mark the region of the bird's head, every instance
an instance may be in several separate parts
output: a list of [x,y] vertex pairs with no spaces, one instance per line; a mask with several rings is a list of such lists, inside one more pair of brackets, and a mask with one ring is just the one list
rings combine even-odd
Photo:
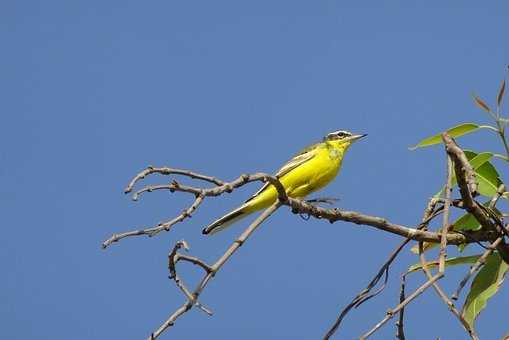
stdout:
[[368,134],[354,134],[348,131],[340,130],[329,133],[324,138],[324,142],[328,142],[338,146],[348,147],[349,146],[354,142],[366,136]]

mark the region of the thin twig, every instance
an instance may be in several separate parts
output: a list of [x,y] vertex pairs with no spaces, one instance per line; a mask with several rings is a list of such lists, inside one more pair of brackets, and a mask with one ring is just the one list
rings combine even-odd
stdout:
[[157,226],[115,234],[103,242],[102,247],[103,249],[116,242],[126,237],[139,236],[147,236],[152,237],[162,231],[169,231],[173,225],[191,217],[200,204],[204,201],[205,197],[218,196],[224,193],[229,192],[248,183],[258,181],[265,182],[269,182],[277,189],[279,201],[285,202],[288,199],[284,188],[276,177],[262,173],[257,173],[250,175],[242,175],[230,183],[225,183],[217,179],[183,170],[166,168],[149,168],[143,171],[134,178],[128,186],[128,190],[132,192],[132,187],[139,179],[143,178],[149,174],[156,172],[161,173],[162,169],[171,169],[166,172],[169,173],[188,174],[190,177],[202,179],[206,178],[210,181],[216,181],[224,184],[209,188],[201,188],[184,185],[174,181],[167,185],[149,186],[141,189],[132,196],[136,201],[141,193],[157,190],[168,190],[171,192],[183,192],[195,195],[195,201],[186,209],[180,214],[172,220],[160,223]]
[[189,177],[193,179],[197,179],[205,181],[219,186],[224,182],[214,177],[197,173],[187,170],[170,168],[166,167],[157,168],[157,167],[148,166],[148,167],[136,175],[129,183],[123,192],[127,193],[131,192],[134,186],[138,181],[143,179],[147,176],[151,174],[156,173],[164,175],[170,175],[172,174],[185,176]]
[[[403,311],[406,305],[412,301],[416,297],[424,291],[427,287],[425,283],[415,291],[410,296],[403,299],[400,298],[399,304],[393,309],[388,311],[386,317],[376,325],[367,333],[359,338],[364,339],[368,337],[381,327],[384,323],[391,319],[394,314],[398,311]],[[438,201],[435,197],[429,200],[429,201],[423,215],[421,223],[419,226],[419,229],[426,229],[428,224],[434,217],[438,216],[436,213],[436,205]],[[408,237],[406,241],[409,241]],[[441,210],[444,208],[442,206]]]
[[[381,327],[399,311],[403,310],[408,303],[412,301],[411,297],[414,298],[426,290],[428,287],[433,286],[439,295],[459,319],[467,324],[465,327],[471,336],[475,333],[466,322],[454,306],[447,296],[441,289],[436,282],[444,276],[447,240],[447,235],[449,227],[449,214],[452,174],[452,161],[448,155],[447,170],[447,176],[445,194],[446,195],[443,208],[443,218],[439,257],[439,270],[437,274],[433,276],[429,271],[425,272],[428,274],[428,280],[406,299],[402,301],[393,309],[388,311],[387,315],[369,331],[359,338],[361,339],[365,339],[369,337]],[[419,251],[423,268],[427,268],[423,253],[423,242],[419,241]]]
[[169,231],[172,226],[178,223],[183,221],[187,218],[190,218],[194,212],[204,200],[204,195],[198,195],[193,203],[186,209],[180,214],[172,220],[161,223],[154,227],[126,232],[122,233],[114,234],[109,238],[102,243],[103,250],[113,243],[117,242],[124,238],[134,236],[141,236],[145,235],[151,237],[157,234],[162,231]]
[[[469,335],[473,340],[478,340],[479,338],[474,329],[470,325],[464,318],[459,310],[455,306],[453,302],[448,297],[446,293],[440,287],[437,282],[434,282],[432,286],[441,299],[442,299],[449,309],[458,319]],[[424,253],[423,247],[423,243],[419,241],[419,256],[422,268],[428,280],[431,280],[436,277],[442,278],[444,273],[439,271],[434,277],[428,267],[428,263],[425,258]]]
[[[279,200],[268,208],[253,222],[245,230],[231,245],[221,257],[211,266],[209,266],[202,262],[198,263],[192,262],[199,265],[204,268],[206,273],[194,291],[190,292],[186,287],[178,276],[175,266],[177,261],[175,258],[177,251],[180,247],[175,246],[169,256],[169,260],[170,274],[175,280],[179,280],[178,286],[184,293],[186,297],[186,302],[179,308],[154,332],[147,339],[152,340],[158,338],[165,330],[174,325],[176,320],[182,315],[191,309],[198,302],[198,298],[207,285],[215,275],[229,259],[245,242],[260,225],[275,211],[283,204]],[[185,259],[181,257],[182,261]]]
[[[449,209],[451,198],[452,172],[453,174],[452,165],[452,161],[449,155],[447,158],[447,177],[445,195],[444,210],[442,226],[442,241],[440,247],[438,265],[438,272],[435,276],[441,278],[445,275],[446,246],[447,246],[445,235],[447,231],[450,227],[449,222]],[[458,319],[473,340],[478,340],[478,337],[474,330],[457,309],[447,295],[442,289],[436,279],[432,286],[441,299],[442,299],[448,308]],[[426,259],[424,255],[423,242],[419,242],[419,257],[423,271],[430,282],[434,277],[428,267]]]
[[[337,318],[324,337],[324,340],[330,339],[338,329],[342,321],[352,308],[356,308],[366,301],[382,292],[385,287],[388,280],[389,267],[398,255],[411,240],[412,239],[407,237],[390,255],[387,261],[382,266],[374,277],[366,287],[342,310]],[[422,221],[417,230],[425,229],[428,223],[437,215],[435,210],[437,201],[435,198],[430,199],[423,215]],[[373,293],[370,292],[378,283],[385,273],[385,277],[382,286]]]
[[[405,310],[403,307],[399,313],[399,318],[397,322],[396,323],[397,328],[396,337],[400,340],[405,340],[404,325],[404,314]],[[402,303],[405,299],[406,298],[405,294],[406,278],[406,274],[401,275],[400,297],[400,303]]]
[[362,340],[366,339],[374,333],[388,321],[396,314],[408,304],[421,294],[435,282],[440,277],[436,276],[427,281],[412,293],[411,295],[407,296],[405,300],[393,308],[388,310],[386,316],[378,323],[371,329],[360,337],[358,339]]
[[[341,324],[341,323],[344,318],[352,308],[356,308],[366,301],[382,292],[388,280],[389,269],[391,264],[397,256],[410,240],[411,239],[406,239],[391,253],[388,259],[382,266],[374,277],[366,287],[342,310],[337,318],[334,323],[327,332],[323,339],[326,340],[330,339],[335,333]],[[375,292],[371,293],[371,290],[377,285],[380,280],[385,274],[384,281],[381,286]]]
[[452,173],[453,173],[451,156],[447,156],[447,173],[445,191],[445,197],[443,218],[442,227],[442,232],[440,245],[439,258],[439,273],[445,273],[445,261],[447,254],[446,255],[447,239],[447,234],[450,228],[449,221],[449,211],[451,199]]

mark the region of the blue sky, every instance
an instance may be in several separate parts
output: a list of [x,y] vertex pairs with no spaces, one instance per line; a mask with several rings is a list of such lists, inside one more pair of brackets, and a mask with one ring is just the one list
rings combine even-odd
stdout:
[[[258,188],[256,184],[224,197],[208,200],[191,220],[155,238],[127,239],[103,251],[99,244],[112,233],[155,224],[176,215],[189,203],[189,197],[154,192],[135,203],[121,193],[130,177],[149,164],[193,169],[228,180],[246,172],[272,172],[302,147],[318,140],[326,133],[340,128],[370,135],[350,149],[339,178],[322,193],[340,197],[339,207],[386,217],[397,223],[412,225],[420,218],[426,200],[443,184],[445,168],[442,147],[411,152],[406,148],[426,136],[464,121],[483,122],[487,119],[471,102],[472,91],[492,102],[509,61],[507,42],[507,2],[465,2],[251,1],[5,1],[0,4],[1,73],[0,178],[2,232],[0,262],[5,274],[0,283],[0,339],[143,339],[184,301],[178,289],[167,279],[166,254],[174,242],[183,238],[190,243],[192,253],[213,262],[242,229],[241,224],[215,237],[202,237],[201,228],[240,203]],[[162,339],[316,339],[321,337],[339,310],[364,286],[400,239],[366,227],[296,218],[284,207],[251,238],[214,279],[201,298],[216,313],[211,318],[195,309],[186,315]],[[431,291],[407,309],[408,338],[465,338],[462,328]],[[398,298],[398,274],[417,260],[407,252],[393,269],[391,285],[383,295],[350,314],[337,338],[352,338],[369,329]],[[509,296],[505,288],[482,315],[477,327],[483,339],[497,339],[508,330],[498,321]],[[487,132],[460,140],[466,147],[497,148]],[[394,324],[387,324],[373,339],[385,339],[395,336]],[[464,269],[450,271],[445,279],[457,282]],[[192,267],[181,270],[191,281],[197,277]],[[423,278],[418,274],[408,281],[414,289]],[[169,180],[155,177],[149,183]]]

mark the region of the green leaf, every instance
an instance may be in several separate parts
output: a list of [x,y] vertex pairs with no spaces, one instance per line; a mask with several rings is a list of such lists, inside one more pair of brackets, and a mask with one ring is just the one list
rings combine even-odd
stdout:
[[[480,224],[472,214],[466,213],[452,223],[453,229],[455,231],[475,231],[480,229]],[[483,206],[489,209],[495,214],[502,217],[502,213],[495,207],[489,208],[490,201],[483,202]]]
[[466,321],[473,327],[475,321],[479,314],[486,306],[488,301],[498,290],[504,279],[506,273],[509,267],[498,254],[494,254],[488,258],[486,263],[473,280],[471,287],[464,304],[462,314]]
[[[479,259],[482,254],[477,254],[479,255],[464,256],[460,257],[452,257],[448,259],[446,259],[445,264],[447,266],[451,266],[463,264],[470,264],[474,263]],[[420,262],[409,267],[408,272],[407,270],[408,273],[418,271],[418,270],[422,270],[422,264],[421,266]],[[430,268],[434,268],[438,266],[438,261],[430,261],[428,262],[427,263],[427,267]]]
[[[502,182],[498,173],[494,166],[489,162],[489,158],[482,162],[481,161],[486,158],[489,153],[493,158],[493,154],[488,152],[479,153],[479,154],[468,150],[464,150],[465,154],[471,164],[476,159],[476,166],[472,165],[473,168],[476,175],[476,180],[478,183],[478,191],[481,195],[489,197],[493,197],[497,192],[498,188]],[[481,155],[485,156],[478,158],[476,157]]]
[[[486,163],[493,158],[494,154],[490,152],[486,152],[476,153],[472,151],[466,150],[465,149],[465,153],[474,171],[478,169]],[[454,187],[457,183],[457,179],[454,173],[451,179],[451,187]],[[445,185],[439,192],[434,195],[434,197],[438,198],[443,195],[445,189]]]
[[498,173],[494,166],[491,163],[487,162],[484,164],[475,171],[476,175],[476,179],[478,183],[478,187],[477,191],[483,196],[492,197],[497,193],[498,188],[502,182]]
[[462,216],[455,221],[452,225],[453,225],[453,230],[458,231],[473,230],[471,231],[479,230],[481,226],[477,220],[472,214],[468,213]]
[[[425,252],[429,250],[439,246],[440,245],[439,243],[429,242],[423,242],[423,252]],[[411,252],[415,254],[419,254],[419,245],[417,244],[410,249]],[[438,233],[442,232],[441,231],[441,228],[436,231]]]
[[[480,128],[479,124],[468,123],[464,123],[449,129],[446,132],[452,137],[458,137],[472,132]],[[429,146],[442,143],[441,133],[436,134],[436,135],[426,138],[422,140],[415,146],[410,148],[410,150],[415,150],[415,149]]]
[[[481,225],[473,215],[468,212],[460,217],[455,221],[452,224],[454,231],[475,231],[480,229]],[[483,202],[483,206],[484,206],[492,211],[495,215],[502,216],[502,213],[495,207],[489,208],[490,202],[491,201]],[[461,252],[466,248],[467,244],[460,244],[457,249]]]

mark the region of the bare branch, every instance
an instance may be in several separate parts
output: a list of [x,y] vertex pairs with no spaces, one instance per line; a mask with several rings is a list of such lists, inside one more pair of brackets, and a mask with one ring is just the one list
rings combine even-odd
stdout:
[[[283,204],[279,200],[263,212],[257,219],[250,224],[242,234],[238,237],[218,260],[211,266],[197,258],[183,255],[178,253],[178,250],[183,247],[188,249],[187,243],[179,240],[169,255],[169,262],[170,278],[173,278],[177,285],[183,292],[186,297],[186,302],[179,308],[154,332],[147,339],[152,340],[158,338],[165,330],[174,325],[177,319],[196,305],[208,314],[212,313],[198,302],[198,298],[209,282],[234,253],[238,250],[259,226],[275,211]],[[175,266],[179,260],[187,261],[200,266],[205,270],[205,274],[195,290],[191,292],[185,285],[179,276]]]
[[177,223],[184,221],[186,218],[190,218],[194,212],[203,201],[205,196],[198,195],[193,203],[179,215],[173,219],[164,223],[160,223],[154,227],[144,229],[131,231],[117,234],[113,234],[109,239],[105,240],[102,244],[103,250],[113,243],[117,242],[122,239],[127,237],[136,236],[141,236],[145,235],[151,237],[155,235],[164,230],[169,231],[171,227]]
[[[388,259],[365,289],[362,290],[341,312],[335,322],[325,335],[324,340],[328,340],[336,332],[347,313],[354,307],[356,308],[366,301],[382,292],[385,287],[388,280],[389,267],[399,254],[411,240],[408,236],[391,254]],[[436,210],[437,199],[435,198],[430,199],[423,215],[422,221],[418,228],[422,229],[426,228],[428,223],[435,217],[437,216],[435,208]],[[384,282],[380,288],[373,293],[370,293],[372,289],[376,286],[381,278],[385,274]]]
[[[354,223],[360,225],[366,225],[407,238],[417,241],[423,241],[433,243],[440,243],[441,237],[441,233],[427,231],[396,224],[389,222],[387,219],[375,216],[366,215],[358,212],[334,209],[327,209],[315,206],[304,201],[289,197],[288,202],[284,205],[289,205],[294,213],[303,214],[308,214],[319,219],[326,219],[330,222],[343,221]],[[469,233],[468,237],[459,233],[453,232],[448,233],[446,237],[447,243],[456,245],[466,243],[472,243],[478,241],[485,241],[494,239],[494,233],[487,231],[473,231]]]
[[262,173],[258,173],[250,175],[242,175],[232,182],[226,183],[212,177],[202,175],[184,170],[165,168],[149,168],[136,176],[130,183],[127,188],[128,192],[132,191],[133,185],[140,179],[152,173],[177,174],[185,174],[193,178],[197,178],[209,181],[215,181],[223,184],[210,188],[200,188],[181,184],[174,180],[170,184],[144,187],[133,195],[133,199],[137,200],[142,193],[158,190],[168,190],[171,192],[183,192],[192,194],[196,197],[193,204],[172,220],[163,223],[159,223],[157,226],[143,229],[126,232],[113,235],[102,244],[103,249],[116,242],[124,238],[134,236],[147,236],[152,237],[162,231],[169,231],[172,226],[186,219],[191,217],[194,212],[203,201],[205,197],[218,196],[231,191],[248,183],[258,181],[271,183],[276,189],[278,193],[278,199],[282,202],[286,202],[288,197],[284,188],[280,182],[276,177]]
[[[399,318],[397,322],[396,323],[397,328],[396,337],[399,340],[405,340],[404,325],[404,314],[405,310],[406,309],[402,308],[399,313]],[[401,276],[400,297],[400,298],[399,302],[402,303],[405,299],[406,298],[405,294],[406,278],[406,273]]]
[[[323,339],[326,340],[330,339],[335,333],[338,329],[341,323],[344,318],[352,308],[356,308],[366,301],[382,292],[386,285],[387,284],[389,271],[390,266],[397,256],[411,240],[407,238],[391,253],[388,259],[382,266],[378,272],[366,287],[342,310],[332,326],[327,332]],[[375,292],[371,293],[371,291],[378,283],[383,276],[385,276],[384,281],[381,286]]]
[[447,158],[447,173],[445,191],[445,198],[442,228],[440,247],[439,258],[439,273],[444,273],[445,271],[446,248],[447,244],[447,234],[450,228],[449,221],[449,210],[451,202],[452,180],[452,175],[453,171],[452,166],[452,162],[449,155]]
[[[395,313],[400,313],[398,324],[398,335],[404,334],[402,329],[399,331],[399,327],[403,328],[403,317],[405,316],[400,314],[405,312],[404,311],[405,306],[428,288],[432,283],[441,277],[436,276],[438,277],[431,279],[425,283],[421,286],[409,296],[405,298],[404,289],[404,276],[402,279],[402,284],[399,304],[393,309],[388,311],[386,316],[367,333],[360,337],[360,339],[365,339],[371,335],[375,332],[389,320],[393,317]],[[423,215],[421,223],[419,227],[421,229],[425,229],[432,218],[436,217],[437,215],[435,208],[438,201],[436,198],[432,198],[428,203]],[[421,246],[422,245],[423,241],[420,241]],[[410,240],[408,237],[406,241]]]
[[[442,231],[442,238],[440,246],[438,265],[438,272],[435,276],[441,278],[445,275],[446,242],[446,233],[450,227],[449,222],[449,209],[451,198],[452,173],[453,173],[451,157],[447,156],[447,176],[445,194],[444,212],[443,216]],[[477,340],[479,339],[475,331],[463,317],[446,294],[435,280],[432,286],[438,295],[443,301],[449,309],[459,320],[467,332],[473,340]],[[429,281],[432,281],[434,277],[428,267],[424,253],[423,242],[419,242],[419,256],[422,268],[425,275]]]
[[[457,317],[462,325],[469,335],[473,340],[478,340],[479,338],[475,331],[468,323],[463,317],[461,313],[455,306],[453,302],[449,299],[447,295],[435,281],[433,287],[439,296],[444,302],[448,307],[451,312]],[[437,277],[443,277],[443,272],[438,271],[440,272],[436,275],[434,277],[428,267],[428,263],[425,258],[423,248],[422,242],[419,242],[419,253],[421,265],[423,271],[428,279],[430,281]]]
[[437,280],[441,277],[436,276],[427,281],[417,289],[402,302],[393,308],[388,310],[386,316],[370,330],[360,337],[358,339],[362,340],[366,339],[374,333],[388,321],[408,304],[421,294]]
[[179,169],[175,169],[167,167],[162,167],[160,168],[149,166],[147,168],[139,173],[133,178],[123,192],[127,193],[131,192],[133,187],[138,181],[143,179],[147,176],[151,174],[156,173],[164,175],[170,175],[172,174],[185,176],[189,177],[193,179],[197,179],[212,183],[219,186],[223,184],[223,181],[211,176],[204,175],[187,170]]

